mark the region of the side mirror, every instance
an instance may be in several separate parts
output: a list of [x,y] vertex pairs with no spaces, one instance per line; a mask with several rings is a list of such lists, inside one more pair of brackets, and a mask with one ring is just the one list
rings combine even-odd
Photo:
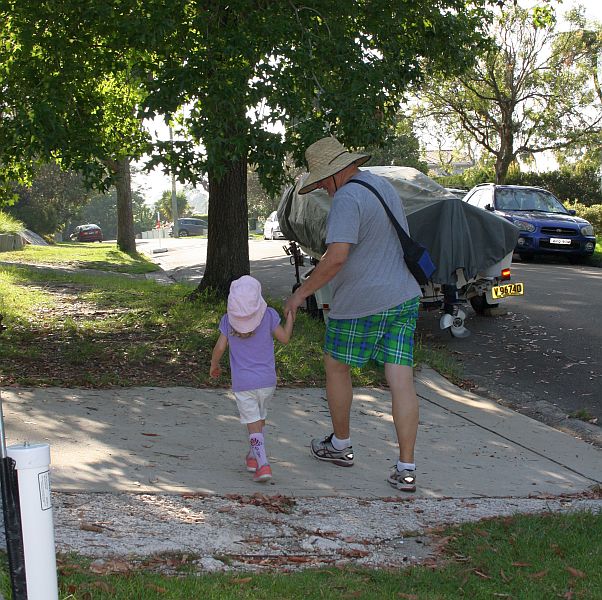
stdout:
[[484,208],[489,211],[494,211],[494,208],[492,204],[486,204]]
[[568,211],[570,215],[574,216],[576,215],[576,211],[577,210],[571,209]]

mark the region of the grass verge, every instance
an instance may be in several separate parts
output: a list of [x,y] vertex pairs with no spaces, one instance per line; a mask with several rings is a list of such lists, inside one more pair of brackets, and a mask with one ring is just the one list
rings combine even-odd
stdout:
[[[24,251],[5,253],[27,262],[0,265],[0,311],[8,328],[0,346],[0,378],[4,383],[93,387],[145,385],[228,386],[230,381],[227,368],[222,379],[216,382],[207,377],[212,348],[218,335],[218,324],[226,305],[208,296],[191,302],[186,299],[193,287],[185,284],[165,285],[133,275],[157,268],[139,256],[131,257],[110,244],[60,244],[54,247],[28,247]],[[324,336],[324,323],[299,314],[293,338],[287,347],[276,343],[276,358],[279,384],[286,386],[323,386],[325,381],[321,350]],[[453,375],[453,361],[446,360],[444,350],[429,349],[417,339],[416,361],[429,363],[449,376]],[[384,382],[383,370],[373,367],[353,370],[354,385],[359,386],[381,386]],[[103,268],[104,274],[79,270],[41,268],[35,264]],[[278,310],[283,310],[279,302],[269,302]]]
[[[598,569],[602,561],[602,545],[597,542],[602,536],[602,518],[589,512],[570,514],[521,515],[487,520],[440,531],[439,554],[426,565],[397,569],[376,569],[358,568],[350,564],[324,569],[287,572],[206,574],[196,574],[195,557],[188,555],[152,557],[135,561],[115,560],[115,574],[91,567],[90,560],[73,556],[61,557],[59,561],[60,600],[130,600],[134,598],[154,599],[219,600],[240,599],[273,600],[300,599],[309,600],[327,598],[344,600],[355,599],[457,600],[463,598],[474,600],[496,599],[535,600],[562,598],[575,600],[602,598],[602,578]],[[5,560],[0,584],[9,599]]]
[[130,255],[123,252],[113,243],[84,243],[73,242],[44,246],[26,245],[22,250],[8,252],[0,254],[0,261],[24,264],[52,265],[59,267],[69,267],[82,268],[133,274],[140,274],[157,271],[159,267],[141,254]]

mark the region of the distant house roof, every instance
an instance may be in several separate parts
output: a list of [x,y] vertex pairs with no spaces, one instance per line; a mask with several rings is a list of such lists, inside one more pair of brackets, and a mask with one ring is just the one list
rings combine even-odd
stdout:
[[441,150],[428,150],[424,152],[422,158],[428,164],[429,173],[437,176],[441,176],[457,174],[474,165],[474,161],[467,155],[459,154],[457,150],[449,150],[443,149]]

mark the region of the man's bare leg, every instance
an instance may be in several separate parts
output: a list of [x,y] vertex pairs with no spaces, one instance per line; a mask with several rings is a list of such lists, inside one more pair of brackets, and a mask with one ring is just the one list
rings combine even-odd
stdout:
[[324,354],[324,358],[326,375],[326,384],[327,398],[335,436],[340,440],[344,440],[350,438],[350,412],[353,395],[352,384],[349,366],[336,360],[328,354]]
[[399,445],[399,461],[411,464],[415,462],[414,454],[419,418],[419,407],[414,384],[413,367],[404,365],[399,365],[387,363],[385,367],[385,375],[392,397],[392,413]]

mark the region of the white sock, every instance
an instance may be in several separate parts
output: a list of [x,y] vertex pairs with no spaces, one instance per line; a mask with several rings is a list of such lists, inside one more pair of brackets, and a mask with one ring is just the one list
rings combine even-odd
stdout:
[[331,440],[332,445],[335,449],[340,451],[345,449],[351,446],[351,442],[350,438],[344,439],[338,439],[333,433]]
[[415,463],[405,463],[401,461],[397,461],[397,470],[400,472],[404,470],[415,471],[416,467]]
[[263,433],[254,433],[250,434],[249,438],[251,449],[258,463],[259,468],[260,467],[268,463],[264,442],[264,437]]

